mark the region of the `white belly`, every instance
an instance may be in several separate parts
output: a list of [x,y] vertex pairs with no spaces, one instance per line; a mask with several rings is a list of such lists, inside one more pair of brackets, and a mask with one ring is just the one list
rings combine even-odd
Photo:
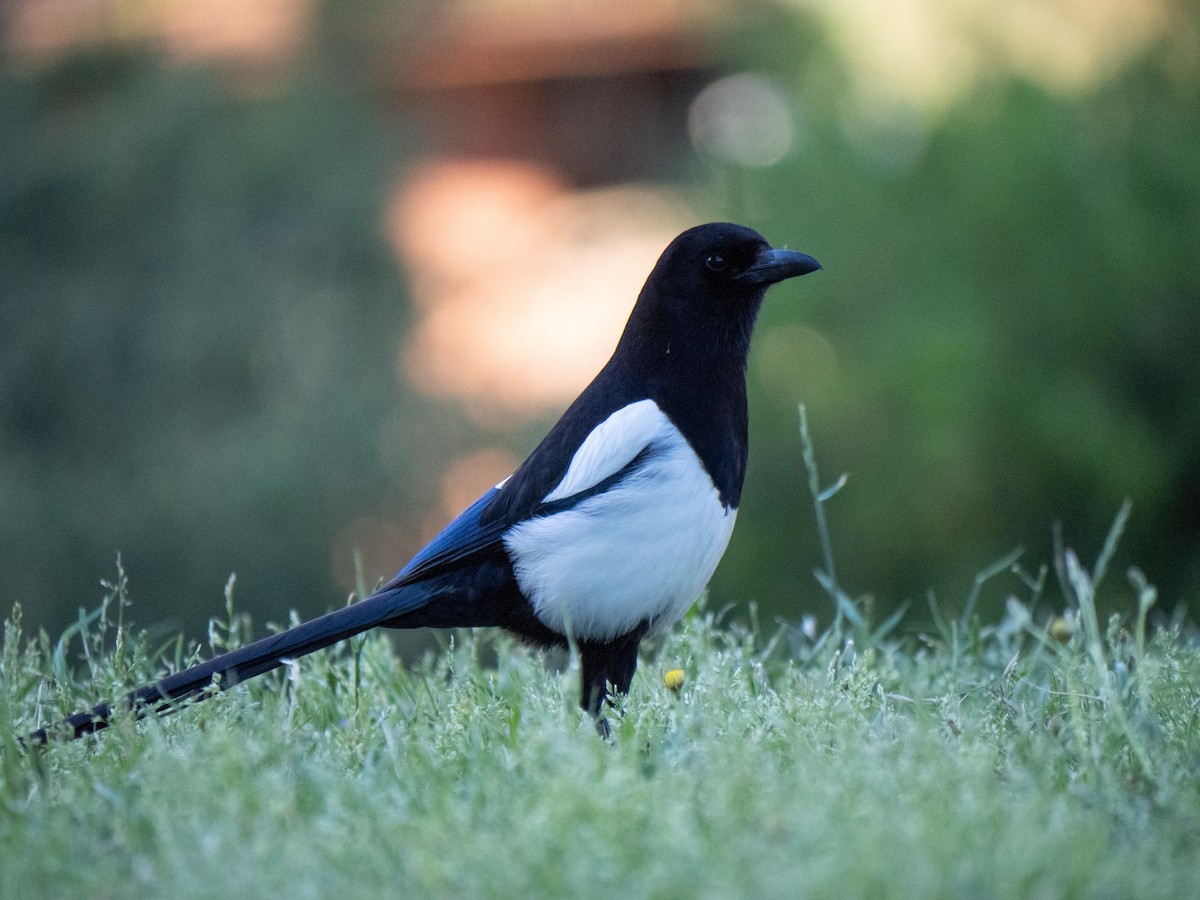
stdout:
[[670,423],[654,439],[655,454],[646,464],[615,487],[587,499],[571,509],[516,525],[504,538],[518,582],[542,622],[554,631],[592,640],[608,640],[649,621],[652,631],[666,628],[681,618],[705,587],[724,552],[734,526],[736,509],[726,509],[697,455]]

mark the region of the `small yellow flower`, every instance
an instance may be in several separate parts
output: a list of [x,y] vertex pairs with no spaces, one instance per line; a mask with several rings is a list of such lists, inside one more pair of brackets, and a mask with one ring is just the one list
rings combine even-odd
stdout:
[[686,675],[683,669],[679,668],[675,668],[668,671],[664,674],[664,684],[673,693],[678,694],[682,688],[686,679]]
[[1065,643],[1071,638],[1073,630],[1070,622],[1064,616],[1058,616],[1051,621],[1048,627],[1048,633],[1054,639],[1060,642]]

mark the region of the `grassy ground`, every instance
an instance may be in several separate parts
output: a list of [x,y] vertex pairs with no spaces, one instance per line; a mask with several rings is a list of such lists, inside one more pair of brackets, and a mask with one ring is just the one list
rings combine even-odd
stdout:
[[[1176,628],[1145,635],[1151,591],[1127,620],[1099,625],[1090,602],[1092,579],[1067,552],[1062,559],[1075,614],[1044,629],[1028,602],[1012,600],[1004,622],[979,629],[954,620],[905,639],[871,630],[849,607],[839,629],[818,637],[793,628],[766,635],[720,625],[703,608],[647,653],[609,745],[576,708],[576,676],[507,640],[461,634],[415,668],[401,667],[384,635],[367,636],[161,721],[119,723],[100,737],[26,754],[13,741],[25,730],[129,686],[154,670],[149,652],[118,622],[124,607],[119,583],[100,617],[58,643],[23,638],[17,620],[7,624],[0,672],[0,896],[8,897],[111,896],[231,897],[421,896],[1194,897],[1200,877],[1200,650]],[[245,625],[234,618],[211,631],[218,646],[239,642]],[[664,687],[664,672],[679,666],[688,678],[678,695]]]

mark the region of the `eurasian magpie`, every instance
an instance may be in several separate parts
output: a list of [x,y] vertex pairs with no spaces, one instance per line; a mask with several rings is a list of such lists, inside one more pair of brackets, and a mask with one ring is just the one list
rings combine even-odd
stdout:
[[[606,733],[602,712],[611,690],[626,694],[636,667],[640,640],[677,622],[702,592],[723,554],[733,530],[746,469],[748,420],[745,375],[752,329],[768,286],[821,268],[810,255],[772,247],[755,230],[726,222],[689,228],[670,243],[647,278],[612,357],[519,468],[466,509],[380,589],[363,600],[130,692],[123,703],[136,716],[168,712],[184,699],[200,699],[373,627],[500,627],[539,647],[576,645],[581,665],[581,703]],[[114,710],[106,703],[30,735],[30,742],[43,743],[53,736],[76,737],[107,727]]]

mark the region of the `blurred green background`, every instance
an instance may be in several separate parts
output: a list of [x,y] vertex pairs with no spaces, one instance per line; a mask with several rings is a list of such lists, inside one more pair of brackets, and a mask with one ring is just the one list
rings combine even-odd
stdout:
[[[54,633],[96,601],[120,551],[141,625],[200,636],[235,571],[237,604],[261,621],[313,615],[344,601],[360,550],[368,582],[392,574],[432,529],[529,449],[584,381],[499,411],[430,376],[404,347],[429,309],[418,286],[447,281],[414,246],[446,232],[426,206],[397,217],[397,186],[431,160],[509,159],[554,175],[556,196],[604,196],[607,213],[561,239],[602,249],[622,228],[631,195],[667,195],[665,222],[735,219],[820,258],[826,271],[775,291],[764,310],[750,366],[752,459],[737,534],[712,586],[714,604],[757,602],[763,618],[830,614],[810,571],[821,562],[798,444],[797,403],[806,403],[825,480],[851,475],[828,509],[842,583],[883,610],[933,592],[952,610],[967,596],[973,574],[1019,544],[1029,571],[1050,560],[1052,522],[1086,555],[1094,553],[1125,496],[1135,508],[1116,562],[1143,567],[1169,606],[1194,598],[1200,581],[1200,13],[1194,3],[958,5],[915,1],[872,24],[829,2],[703,6],[685,21],[676,4],[641,4],[642,17],[583,23],[572,3],[326,4],[274,0],[239,33],[230,3],[201,3],[201,22],[168,20],[185,5],[18,2],[5,14],[0,109],[0,606],[21,602],[27,620]],[[453,374],[473,352],[450,332],[436,363]],[[1013,585],[1000,578],[983,593],[981,613],[992,617]],[[636,285],[654,261],[652,253],[623,266]],[[488,250],[488,228],[474,246],[453,246],[455,257]],[[519,224],[521,199],[490,234]],[[1107,603],[1123,609],[1127,596],[1114,578]],[[554,342],[553,325],[528,340]]]

